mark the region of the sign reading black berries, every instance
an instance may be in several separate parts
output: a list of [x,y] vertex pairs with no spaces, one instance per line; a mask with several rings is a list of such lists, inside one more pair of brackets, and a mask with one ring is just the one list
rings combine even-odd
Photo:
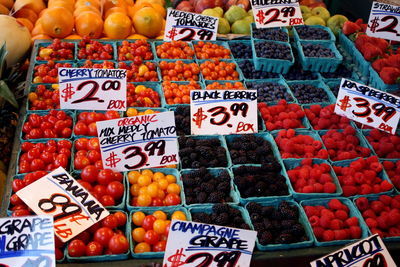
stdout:
[[257,28],[261,28],[282,27],[289,26],[300,25],[304,24],[298,0],[251,0],[251,3],[256,25]]
[[221,135],[232,134],[258,133],[257,114],[257,90],[191,90],[191,133],[197,135],[212,135],[217,134]]

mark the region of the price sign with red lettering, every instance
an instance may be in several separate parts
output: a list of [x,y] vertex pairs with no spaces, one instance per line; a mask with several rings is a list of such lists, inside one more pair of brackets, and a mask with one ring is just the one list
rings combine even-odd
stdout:
[[377,2],[373,2],[368,22],[368,26],[366,32],[369,36],[377,37],[390,40],[400,41],[400,6],[398,6]]
[[209,16],[188,12],[181,11],[169,8],[167,12],[166,24],[165,29],[164,37],[164,41],[175,41],[179,40],[183,41],[200,40],[216,40],[218,27],[219,18],[215,17]]
[[256,231],[240,229],[188,221],[172,220],[170,228],[163,261],[163,267],[171,267],[180,266],[191,267],[200,266],[204,267],[231,266],[250,266],[250,263],[257,235]]
[[282,27],[300,25],[304,24],[302,15],[301,10],[299,4],[297,0],[283,0],[279,1],[267,0],[250,0],[251,3],[256,26],[257,28],[261,28]]
[[54,237],[53,218],[50,216],[41,216],[16,217],[0,218],[0,230],[1,234],[0,253],[0,266],[5,267],[11,266],[10,267],[22,266],[24,267],[35,266],[56,267],[55,256],[55,248]]
[[62,242],[66,242],[99,221],[106,217],[109,213],[96,198],[92,195],[61,167],[30,184],[17,192],[17,196],[24,201],[26,205],[30,207],[36,214],[53,216],[54,222],[54,233],[60,238]]
[[126,70],[120,69],[99,69],[77,68],[58,68],[60,103],[61,110],[62,109],[95,110],[126,110],[127,105],[126,74]]
[[335,107],[335,113],[366,125],[374,127],[392,134],[395,134],[398,124],[400,116],[400,97],[370,87],[347,79],[342,79]]
[[191,90],[191,102],[190,106],[191,116],[191,133],[197,135],[216,135],[256,133],[258,132],[257,113],[257,90]]
[[103,166],[118,171],[129,171],[137,169],[164,166],[174,164],[178,164],[179,161],[174,112],[164,112],[97,122],[97,128],[99,139],[102,158]]

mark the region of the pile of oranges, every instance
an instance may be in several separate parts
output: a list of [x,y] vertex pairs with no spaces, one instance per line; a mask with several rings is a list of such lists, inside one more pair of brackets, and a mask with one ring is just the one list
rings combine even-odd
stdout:
[[221,61],[217,60],[213,60],[211,61],[207,61],[201,64],[200,67],[203,76],[205,80],[239,80],[239,74],[236,70],[236,66],[235,63],[231,62]]
[[174,62],[161,61],[159,64],[161,70],[162,78],[165,81],[198,81],[199,79],[200,68],[199,67],[196,63],[192,62],[193,63],[184,63],[183,61],[179,60]]
[[229,49],[223,46],[216,43],[199,41],[199,42],[194,45],[196,56],[199,59],[229,59],[231,58]]
[[188,84],[180,84],[168,81],[166,81],[162,83],[162,85],[164,94],[167,104],[171,105],[176,104],[190,104],[190,91],[192,90],[201,89],[201,86],[196,82],[192,81]]
[[191,48],[187,42],[181,41],[173,41],[171,42],[166,42],[162,44],[157,46],[156,49],[157,56],[162,59],[193,59],[194,53],[193,49]]
[[102,38],[109,39],[133,39],[162,38],[165,25],[166,10],[165,9],[165,0],[138,0],[134,2],[133,0],[56,0],[26,0],[24,6],[20,7],[14,15],[20,22],[28,28],[31,33],[33,40],[38,39],[49,39],[53,38],[72,39],[81,39],[84,35],[94,39]]
[[175,176],[170,174],[165,175],[162,171],[154,172],[149,169],[145,169],[141,171],[132,171],[128,173],[128,178],[130,185],[131,183],[130,192],[132,197],[131,204],[133,206],[140,206],[144,207],[151,206],[170,206],[179,205],[181,202],[180,194],[181,188],[176,182],[177,181]]
[[238,82],[214,82],[206,86],[206,89],[213,90],[219,90],[217,89],[226,90],[241,90],[245,89],[245,88],[242,82],[236,81]]

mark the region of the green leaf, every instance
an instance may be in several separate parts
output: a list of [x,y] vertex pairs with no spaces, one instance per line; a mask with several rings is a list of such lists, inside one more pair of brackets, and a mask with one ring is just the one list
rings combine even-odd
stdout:
[[5,43],[1,46],[0,51],[0,79],[1,79],[4,69],[5,71],[6,66],[6,62],[5,58],[8,53],[8,51],[6,49],[6,43],[4,42]]
[[18,104],[16,100],[14,95],[6,83],[2,80],[0,80],[0,97],[2,97],[11,104],[15,107],[18,108]]

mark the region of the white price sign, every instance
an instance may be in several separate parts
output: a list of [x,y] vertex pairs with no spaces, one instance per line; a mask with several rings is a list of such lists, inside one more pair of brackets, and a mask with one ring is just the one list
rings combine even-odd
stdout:
[[259,28],[284,27],[289,26],[301,25],[304,24],[302,15],[298,0],[282,0],[278,1],[270,0],[251,0],[252,9],[255,20],[256,27]]
[[54,237],[53,218],[50,216],[29,216],[27,217],[18,217],[0,218],[0,232],[1,236],[0,249],[0,266],[7,267],[21,267],[38,266],[55,267],[55,248]]
[[191,114],[191,133],[197,135],[215,135],[258,133],[257,112],[257,90],[191,90],[191,96],[190,110]]
[[95,110],[126,110],[127,105],[126,74],[126,70],[122,69],[100,69],[78,68],[59,68],[58,73],[59,81],[60,103],[61,110],[62,109]]
[[194,13],[181,11],[169,8],[167,12],[166,24],[165,29],[164,37],[164,41],[183,40],[181,41],[202,40],[216,40],[218,27],[219,18],[210,16],[202,15]]
[[398,6],[377,2],[373,2],[368,22],[368,26],[366,32],[369,36],[377,37],[390,40],[400,41],[400,6]]
[[106,217],[109,213],[96,198],[95,199],[92,195],[61,167],[59,168],[18,191],[16,194],[38,215],[49,215],[54,217],[54,233],[64,242],[69,240],[99,221]]
[[173,111],[165,112],[124,118],[97,122],[97,127],[103,164],[107,168],[117,171],[128,171],[136,169],[156,167],[179,163],[177,140],[174,113]]
[[187,267],[204,266],[210,267],[225,266],[250,266],[250,263],[257,235],[256,231],[247,230],[227,227],[187,221],[172,220],[163,261],[163,267],[183,266]]
[[394,135],[400,118],[400,97],[375,89],[347,79],[342,79],[335,107],[335,113],[361,123],[387,132]]
[[379,235],[376,234],[349,245],[341,249],[329,254],[310,263],[312,267],[324,267],[328,266],[333,267],[340,267],[344,266],[349,267],[376,267],[380,266],[385,267],[395,267],[397,266],[394,261]]

